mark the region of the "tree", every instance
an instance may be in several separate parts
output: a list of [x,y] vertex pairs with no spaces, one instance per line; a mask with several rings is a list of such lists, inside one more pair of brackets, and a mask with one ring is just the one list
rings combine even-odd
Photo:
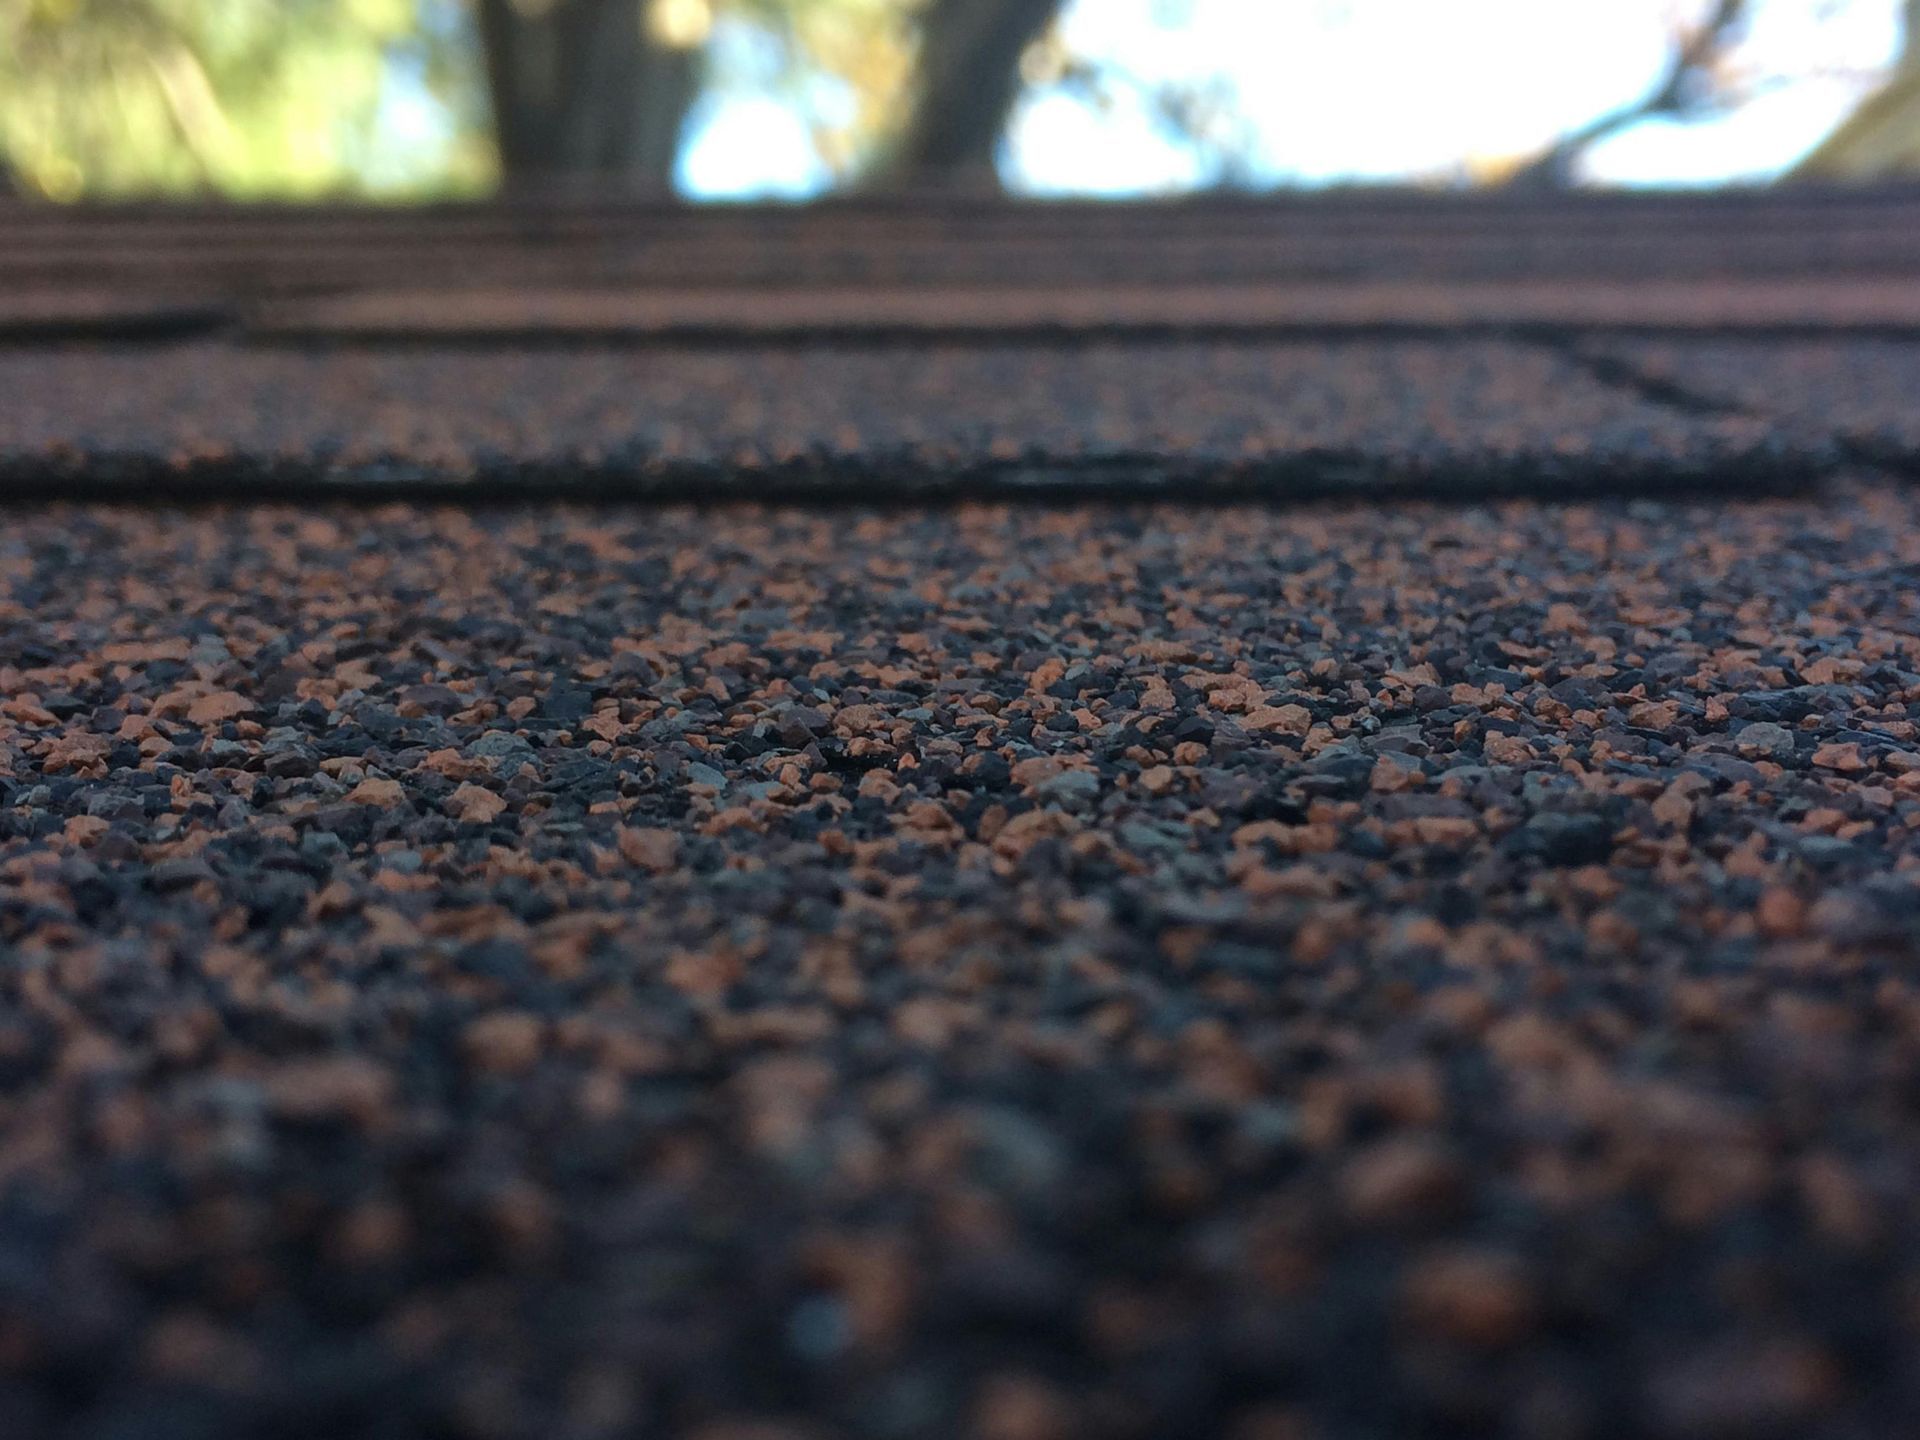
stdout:
[[440,148],[388,133],[381,120],[389,78],[398,65],[465,121],[473,50],[459,27],[432,23],[450,0],[0,0],[0,155],[23,191],[63,198],[91,194],[216,191],[236,195],[316,195],[380,185],[474,188],[487,179],[487,157],[464,122]]
[[501,178],[510,186],[581,183],[602,191],[664,192],[671,187],[690,109],[708,82],[707,39],[716,22],[759,29],[786,56],[784,76],[764,76],[810,116],[823,160],[846,184],[992,186],[995,153],[1022,86],[1022,62],[1062,9],[1063,0],[0,0],[0,155],[24,191],[56,197],[153,192],[312,196],[348,191],[476,191]]
[[478,18],[502,177],[510,185],[583,179],[632,191],[663,192],[670,190],[686,115],[702,84],[701,50],[712,16],[702,0],[478,0]]
[[1021,59],[1056,20],[1062,0],[929,0],[921,14],[915,77],[906,122],[876,174],[883,185],[976,188],[997,186],[994,157],[1022,85]]
[[1920,172],[1920,0],[1906,0],[1903,9],[1904,38],[1901,56],[1891,76],[1790,173],[1793,179],[1861,181]]

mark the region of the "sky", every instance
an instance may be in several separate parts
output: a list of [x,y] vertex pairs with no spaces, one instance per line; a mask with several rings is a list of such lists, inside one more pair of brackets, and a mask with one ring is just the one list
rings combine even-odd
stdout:
[[[1061,22],[1066,49],[1124,78],[1099,105],[1066,84],[1031,86],[1009,129],[1001,174],[1015,192],[1049,195],[1170,193],[1218,181],[1217,162],[1166,135],[1141,97],[1164,84],[1207,85],[1226,97],[1243,139],[1241,180],[1263,185],[1322,185],[1359,182],[1460,183],[1474,173],[1542,150],[1556,138],[1649,92],[1670,63],[1676,26],[1705,13],[1710,0],[1071,0]],[[1646,186],[1752,182],[1774,177],[1811,149],[1876,83],[1899,52],[1898,0],[1754,0],[1752,21],[1733,57],[1733,82],[1747,99],[1722,114],[1637,125],[1592,147],[1580,178],[1595,184]],[[806,117],[797,104],[735,84],[719,88],[696,116],[679,172],[684,191],[715,198],[819,193],[831,180],[809,143]],[[753,69],[752,37],[720,35],[722,65]]]

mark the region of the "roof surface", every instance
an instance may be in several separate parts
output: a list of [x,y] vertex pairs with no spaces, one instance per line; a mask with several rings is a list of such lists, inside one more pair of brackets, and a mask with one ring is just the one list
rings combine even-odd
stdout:
[[[1920,202],[1904,191],[1806,196],[1524,199],[1337,197],[1156,206],[892,204],[706,211],[525,205],[422,211],[15,210],[0,234],[0,377],[16,400],[0,413],[0,475],[14,492],[51,482],[186,491],[296,484],[337,491],[371,484],[700,495],[721,484],[764,497],[775,489],[1029,489],[1037,482],[1200,480],[1266,495],[1357,485],[1601,487],[1800,480],[1844,463],[1869,435],[1905,458],[1902,339],[1920,335]],[[1809,380],[1778,385],[1771,365]]]
[[0,233],[0,1278],[0,1435],[30,1437],[948,1437],[1900,1437],[1920,1395],[1920,492],[1913,487],[1920,204],[1877,194],[1535,202],[1363,197],[1152,208],[888,206],[706,213],[492,207],[430,213],[18,212]]

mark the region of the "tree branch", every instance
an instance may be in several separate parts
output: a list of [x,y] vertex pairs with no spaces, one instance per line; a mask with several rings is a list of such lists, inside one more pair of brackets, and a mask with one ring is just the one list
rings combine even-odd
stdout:
[[210,183],[218,171],[218,160],[232,148],[233,129],[221,107],[211,81],[196,56],[183,45],[175,44],[147,56],[145,62],[152,74],[177,133],[201,173],[202,183]]
[[1575,164],[1589,148],[1612,135],[1651,118],[1683,114],[1693,106],[1693,88],[1700,75],[1719,57],[1729,36],[1745,19],[1748,0],[1717,0],[1708,18],[1682,40],[1666,73],[1654,89],[1638,101],[1605,114],[1556,141],[1544,155],[1515,171],[1507,183],[1515,187],[1563,189],[1573,184]]

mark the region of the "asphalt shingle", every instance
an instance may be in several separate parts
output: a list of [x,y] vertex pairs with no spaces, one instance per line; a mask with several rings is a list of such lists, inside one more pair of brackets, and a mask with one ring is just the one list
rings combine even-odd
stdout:
[[1751,339],[1595,341],[1588,348],[1609,358],[1625,372],[1764,421],[1772,432],[1796,447],[1827,445],[1856,459],[1910,470],[1920,458],[1920,412],[1914,405],[1920,390],[1920,342],[1856,336],[1759,342]]
[[1668,406],[1601,379],[1553,350],[1502,342],[1332,341],[1124,344],[709,347],[248,348],[211,342],[177,347],[31,346],[0,350],[0,471],[12,486],[115,486],[153,494],[207,487],[270,493],[277,485],[537,485],[544,491],[762,494],[776,484],[825,495],[850,489],[898,494],[1108,482],[1161,487],[1193,481],[1272,493],[1396,485],[1561,490],[1682,483],[1799,484],[1825,459],[1820,449],[1780,445],[1762,421]]
[[179,1434],[659,1435],[756,1420],[791,1434],[995,1435],[1003,1409],[1063,1435],[1516,1433],[1898,1435],[1912,1411],[1920,1128],[1912,1111],[1920,908],[1920,501],[1911,489],[1860,484],[1826,499],[1678,505],[821,509],[49,508],[14,515],[0,544],[0,1004],[1,1417],[9,1435]]

